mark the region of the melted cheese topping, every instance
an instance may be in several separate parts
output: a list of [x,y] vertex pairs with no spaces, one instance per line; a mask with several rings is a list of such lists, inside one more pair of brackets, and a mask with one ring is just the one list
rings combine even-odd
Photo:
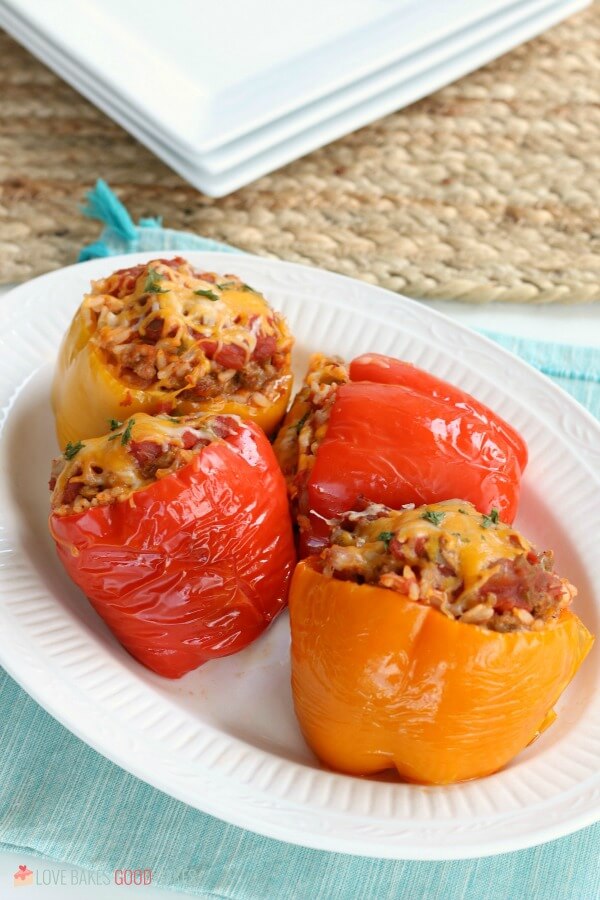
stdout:
[[538,630],[555,621],[576,594],[576,588],[553,571],[552,553],[539,553],[513,528],[499,521],[497,510],[483,516],[469,503],[458,499],[395,511],[373,503],[365,510],[348,512],[333,530],[330,547],[323,551],[316,564],[326,576],[379,586],[396,592],[415,602],[431,606],[448,617],[497,631]]
[[[185,261],[170,264],[157,260],[93,283],[93,291],[84,298],[81,310],[93,344],[106,354],[105,361],[118,377],[127,376],[171,390],[187,390],[210,372],[240,371],[249,365],[255,357],[260,366],[270,359],[277,370],[288,369],[292,340],[282,317],[273,311],[263,296],[232,275],[217,276],[212,273],[198,273]],[[266,341],[271,352],[261,353]]]
[[192,434],[199,442],[207,443],[219,439],[213,428],[214,416],[187,418],[179,421],[163,416],[152,416],[140,413],[122,423],[107,435],[66,446],[65,457],[60,459],[52,499],[53,508],[64,513],[73,511],[62,501],[69,482],[89,486],[102,485],[109,494],[103,502],[109,502],[115,499],[123,499],[170,473],[171,468],[159,469],[150,477],[145,476],[143,468],[131,451],[132,445],[148,442],[161,446],[166,453],[170,449],[181,449],[185,462],[194,452],[183,448],[192,441],[185,441],[183,436]]
[[[428,554],[432,559],[442,555],[453,560],[455,570],[461,574],[464,593],[476,589],[496,571],[501,560],[513,560],[533,549],[532,545],[511,526],[482,515],[471,504],[457,500],[451,500],[396,512],[373,521],[365,521],[355,533],[368,542],[377,542],[381,533],[393,533],[398,542],[411,544],[419,538],[426,538]],[[430,520],[423,518],[425,513],[432,513]],[[432,521],[439,517],[439,526]]]

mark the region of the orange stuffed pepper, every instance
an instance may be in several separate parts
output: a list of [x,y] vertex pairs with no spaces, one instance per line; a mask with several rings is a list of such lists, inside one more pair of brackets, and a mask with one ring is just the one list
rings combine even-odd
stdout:
[[76,313],[61,348],[53,385],[53,400],[59,445],[104,434],[110,419],[120,420],[137,412],[188,415],[203,413],[240,415],[272,433],[285,413],[292,385],[290,365],[292,340],[282,317],[271,309],[264,297],[233,276],[195,271],[189,263],[178,257],[171,260],[157,260],[120,271],[95,283]]
[[428,784],[445,784],[488,775],[502,768],[554,720],[553,706],[573,677],[593,644],[593,637],[569,607],[577,590],[553,571],[552,553],[539,553],[517,531],[499,521],[496,511],[484,516],[464,501],[447,501],[398,512],[374,504],[362,512],[349,513],[334,532],[331,547],[297,565],[289,600],[292,637],[292,685],[296,712],[306,740],[323,762],[342,772],[364,776],[394,767],[404,780]]

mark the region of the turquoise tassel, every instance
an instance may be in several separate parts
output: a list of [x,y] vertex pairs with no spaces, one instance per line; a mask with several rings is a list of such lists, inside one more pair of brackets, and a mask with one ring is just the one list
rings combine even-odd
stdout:
[[143,228],[162,228],[163,224],[162,215],[157,217],[152,217],[140,218],[138,223],[138,227]]
[[97,258],[109,257],[112,253],[106,242],[102,240],[99,240],[83,247],[78,256],[78,261],[81,262]]
[[[111,256],[117,253],[124,253],[138,250],[138,230],[126,208],[104,180],[98,179],[94,188],[86,194],[86,204],[81,207],[82,211],[87,217],[99,220],[106,226],[99,240],[82,248],[77,258],[80,262],[96,258]],[[146,219],[141,222],[147,228],[160,227],[161,223],[156,219]]]
[[82,207],[82,211],[87,217],[100,220],[120,238],[126,241],[134,241],[137,235],[137,231],[128,211],[104,180],[98,179],[94,188],[86,194],[87,204]]
[[163,228],[162,217],[145,217],[135,224],[126,208],[103,179],[98,179],[94,188],[86,194],[86,204],[80,208],[87,217],[100,220],[105,226],[98,240],[82,248],[78,257],[79,262],[116,255],[153,251],[156,250],[158,256],[164,256],[165,252],[192,249],[233,253],[242,252],[225,244],[190,233]]

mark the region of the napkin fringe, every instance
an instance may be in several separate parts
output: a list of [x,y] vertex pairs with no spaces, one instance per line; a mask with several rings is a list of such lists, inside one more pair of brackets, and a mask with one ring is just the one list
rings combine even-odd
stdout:
[[103,179],[98,179],[94,188],[86,193],[87,203],[80,208],[86,217],[100,220],[120,238],[126,241],[134,241],[137,236],[136,228],[127,209]]

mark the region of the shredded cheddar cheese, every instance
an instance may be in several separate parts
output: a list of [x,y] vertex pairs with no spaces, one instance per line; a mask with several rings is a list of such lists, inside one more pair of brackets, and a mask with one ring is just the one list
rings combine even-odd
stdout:
[[288,369],[292,340],[281,316],[272,310],[262,295],[248,287],[236,276],[197,272],[183,259],[167,261],[158,260],[113,274],[108,278],[93,283],[92,292],[83,299],[82,313],[91,343],[103,354],[104,362],[117,378],[134,388],[153,388],[168,392],[171,398],[199,400],[226,394],[245,400],[254,393],[260,406],[260,393],[267,393],[267,403],[278,390],[278,376]]
[[106,435],[81,442],[55,461],[51,481],[53,511],[61,515],[79,512],[90,507],[127,499],[135,492],[170,474],[191,460],[193,455],[209,443],[221,439],[228,429],[228,422],[238,420],[233,417],[211,416],[188,417],[178,420],[163,416],[151,416],[141,413],[123,422],[110,424],[117,425]]
[[401,593],[413,600],[433,606],[449,617],[501,631],[543,627],[558,616],[560,610],[570,603],[576,592],[571,584],[553,573],[552,553],[538,554],[530,542],[512,527],[501,522],[495,510],[484,516],[466,501],[451,500],[397,511],[373,503],[364,510],[349,512],[333,531],[331,547],[324,551],[321,558],[322,571],[327,575],[381,586]]

